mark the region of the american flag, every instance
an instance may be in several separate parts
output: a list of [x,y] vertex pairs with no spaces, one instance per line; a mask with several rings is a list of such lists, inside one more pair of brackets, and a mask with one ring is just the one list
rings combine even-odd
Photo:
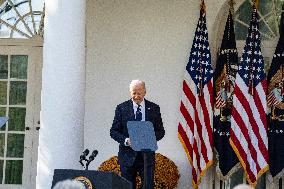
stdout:
[[273,91],[272,91],[268,94],[267,99],[267,105],[270,107],[278,105],[280,103],[277,99],[276,96],[275,96]]
[[255,5],[253,5],[252,12],[252,17],[244,49],[240,63],[238,72],[236,76],[236,80],[233,99],[232,117],[231,122],[230,139],[230,143],[237,155],[245,171],[248,182],[252,185],[255,186],[259,177],[268,170],[268,141],[267,134],[266,111],[267,106],[266,101],[266,78],[264,70],[264,62],[261,50],[261,42],[259,28],[259,22],[258,13]]
[[222,108],[226,106],[226,101],[222,96],[221,91],[218,91],[216,97],[215,107],[218,109]]
[[201,177],[204,176],[207,169],[213,162],[213,149],[212,151],[213,141],[212,127],[213,121],[213,71],[211,65],[211,57],[208,39],[208,34],[206,24],[205,4],[202,0],[200,14],[190,54],[189,60],[187,65],[183,82],[183,90],[180,107],[180,118],[178,126],[178,132],[179,138],[184,147],[186,153],[192,168],[192,183],[195,189],[201,181]]

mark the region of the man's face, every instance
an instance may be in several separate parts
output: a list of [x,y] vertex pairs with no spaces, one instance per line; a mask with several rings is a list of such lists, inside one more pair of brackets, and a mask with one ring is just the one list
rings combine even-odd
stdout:
[[146,93],[146,91],[144,87],[144,85],[135,85],[137,86],[133,86],[130,92],[130,94],[133,100],[136,104],[140,104],[143,100]]

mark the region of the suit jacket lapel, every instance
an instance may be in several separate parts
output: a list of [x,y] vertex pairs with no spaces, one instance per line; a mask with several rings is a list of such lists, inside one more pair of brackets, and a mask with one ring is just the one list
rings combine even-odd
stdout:
[[128,111],[129,119],[127,120],[131,121],[135,120],[135,117],[133,109],[133,103],[131,99],[130,99],[127,104],[127,113]]
[[151,107],[149,106],[149,102],[145,99],[144,98],[145,102],[145,121],[150,121],[149,118],[150,113],[151,111]]

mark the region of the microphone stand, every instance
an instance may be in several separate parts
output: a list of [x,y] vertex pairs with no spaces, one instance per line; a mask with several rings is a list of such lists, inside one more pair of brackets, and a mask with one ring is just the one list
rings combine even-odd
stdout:
[[89,159],[86,164],[85,169],[86,170],[88,170],[88,167],[90,163],[92,160]]
[[86,165],[85,170],[88,170],[88,167],[91,161],[92,162],[94,160],[98,153],[97,149],[96,151],[95,149],[89,157],[89,161],[88,159]]

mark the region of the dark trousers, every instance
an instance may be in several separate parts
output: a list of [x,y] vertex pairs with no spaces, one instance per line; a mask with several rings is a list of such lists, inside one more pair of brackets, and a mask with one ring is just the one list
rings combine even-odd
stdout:
[[[122,177],[126,178],[128,181],[132,182],[133,189],[136,189],[136,177],[138,172],[142,180],[142,187],[143,189],[144,171],[144,163],[143,154],[140,152],[139,151],[134,162],[132,166],[124,166],[120,165],[120,168],[122,173]],[[154,185],[154,168],[155,166],[154,155],[149,154],[148,156],[147,154],[147,164],[148,162],[147,170],[147,184],[146,189],[153,189]]]

